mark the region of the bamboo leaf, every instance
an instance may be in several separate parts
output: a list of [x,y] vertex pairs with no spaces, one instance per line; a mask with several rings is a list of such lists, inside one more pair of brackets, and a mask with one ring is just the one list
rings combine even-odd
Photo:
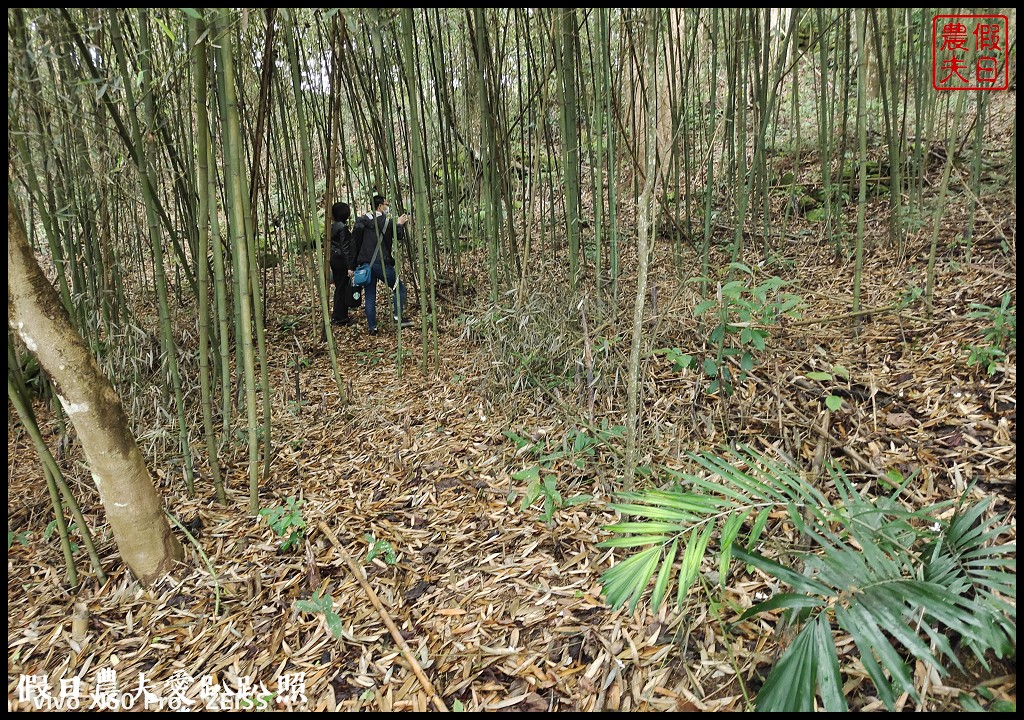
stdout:
[[635,580],[635,588],[629,608],[630,614],[634,611],[637,604],[650,581],[661,557],[661,547],[654,547],[642,554],[646,554],[649,556],[645,565],[637,573]]
[[[907,663],[895,650],[881,628],[877,624],[874,618],[862,604],[854,603],[844,610],[840,605],[835,607],[836,617],[841,627],[852,635],[861,653],[861,660],[867,669],[882,700],[891,711],[894,707],[895,701],[889,683],[881,669],[881,665],[890,674],[900,690],[909,694],[915,702],[920,702]],[[878,655],[878,663],[873,659]]]
[[661,546],[655,546],[623,561],[606,571],[602,577],[605,581],[603,588],[614,611],[632,597],[630,605],[630,613],[634,610],[636,604],[649,583],[654,571],[661,556]]
[[716,305],[718,301],[711,299],[698,303],[694,308],[692,313],[694,317],[698,317],[708,310]]
[[540,470],[539,466],[533,466],[531,467],[517,472],[512,475],[513,479],[524,481],[536,481],[540,479]]
[[325,612],[325,621],[334,638],[341,639],[343,634],[343,626],[340,617],[332,611],[330,612]]
[[172,42],[176,42],[176,35],[171,30],[163,21],[160,17],[154,15],[154,19],[160,27],[164,33]]
[[850,380],[850,373],[848,369],[842,365],[838,364],[834,364],[832,367],[832,371],[834,375],[841,377],[848,381]]

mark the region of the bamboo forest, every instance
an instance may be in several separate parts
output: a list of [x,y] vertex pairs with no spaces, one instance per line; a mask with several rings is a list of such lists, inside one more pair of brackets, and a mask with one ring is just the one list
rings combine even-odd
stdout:
[[1016,711],[1016,10],[812,8],[448,8],[8,8],[8,711]]

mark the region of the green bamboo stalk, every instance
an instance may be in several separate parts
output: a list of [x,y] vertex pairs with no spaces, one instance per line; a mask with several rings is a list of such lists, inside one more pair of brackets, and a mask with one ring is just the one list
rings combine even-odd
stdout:
[[979,90],[976,94],[976,100],[975,135],[974,140],[975,144],[974,155],[971,164],[969,214],[967,225],[964,232],[965,256],[965,262],[969,265],[972,261],[973,236],[975,225],[977,207],[981,193],[980,175],[981,169],[981,162],[984,146],[984,132],[985,114],[989,92]]
[[[426,162],[421,138],[420,115],[420,102],[421,96],[418,76],[416,70],[413,36],[414,31],[413,12],[411,8],[403,9],[401,17],[403,44],[402,58],[409,98],[409,111],[412,148],[413,184],[413,198],[416,217],[421,218],[424,223],[428,217],[428,211],[426,193]],[[433,320],[433,334],[435,346],[435,368],[437,359],[436,341],[437,335],[436,314],[432,300],[428,305],[427,286],[429,275],[426,270],[430,258],[425,258],[425,245],[428,245],[422,230],[417,229],[415,233],[418,253],[419,285],[421,311],[421,338],[425,349],[429,341],[427,308],[431,308],[431,316]],[[424,351],[421,357],[421,369],[426,374],[428,367],[428,353]],[[431,280],[430,287],[432,292],[434,284]]]
[[[886,38],[889,54],[887,65],[889,69],[888,78],[888,99],[889,109],[886,115],[889,140],[890,190],[890,235],[900,258],[904,255],[904,235],[901,211],[903,184],[903,166],[904,162],[903,137],[899,132],[899,109],[897,100],[899,92],[897,52],[895,37],[895,21],[893,8],[886,8]],[[884,63],[880,59],[880,67]]]
[[617,226],[616,177],[616,125],[612,120],[612,91],[610,21],[609,12],[599,11],[603,86],[609,92],[605,92],[605,116],[608,120],[606,151],[608,179],[609,268],[612,288],[612,307],[618,308],[618,280],[620,272]]
[[198,228],[198,256],[197,260],[198,286],[200,388],[202,408],[203,424],[211,476],[219,503],[225,504],[226,496],[219,466],[215,428],[213,424],[210,358],[209,266],[206,259],[209,251],[210,213],[210,196],[206,190],[210,182],[209,173],[209,122],[207,110],[207,62],[205,46],[199,42],[199,36],[205,29],[196,18],[189,18],[188,28],[197,116],[196,121],[196,147],[198,155],[196,169],[196,187],[203,189],[198,194],[198,204],[197,217],[203,219]]
[[[42,467],[48,492],[50,499],[65,565],[65,569],[68,585],[75,588],[78,584],[78,575],[71,546],[68,527],[57,489],[55,480],[49,466],[43,460]],[[21,396],[9,372],[8,377],[8,396],[21,418],[22,425],[28,430],[37,450],[41,460],[49,452],[42,440],[34,419],[29,413],[29,406],[25,398]]]
[[703,240],[701,250],[701,297],[706,299],[708,290],[709,260],[712,228],[711,223],[715,190],[714,170],[715,166],[715,140],[718,130],[717,120],[718,76],[718,63],[719,53],[714,51],[719,34],[720,22],[722,10],[715,7],[712,12],[711,35],[709,45],[712,49],[709,81],[711,85],[709,115],[709,130],[708,134],[706,182],[705,187]]
[[863,263],[867,181],[867,114],[866,87],[868,83],[867,74],[867,49],[865,45],[866,36],[867,10],[856,10],[856,21],[858,52],[857,85],[857,127],[859,146],[859,171],[860,183],[857,216],[856,254],[854,275],[852,311],[854,315],[854,332],[859,333],[860,317],[859,313]]
[[826,25],[823,9],[815,8],[819,50],[819,70],[821,78],[819,109],[820,117],[818,125],[819,137],[819,152],[824,200],[824,210],[825,220],[824,229],[825,237],[831,238],[838,256],[840,250],[838,241],[833,230],[833,192],[831,180],[832,142],[832,104],[830,99],[834,94],[830,91],[832,72],[828,61]]
[[228,218],[228,228],[232,241],[236,286],[235,304],[237,321],[236,336],[241,347],[242,365],[241,373],[244,379],[249,455],[249,513],[255,516],[259,511],[259,444],[256,396],[255,361],[253,343],[253,316],[248,239],[242,201],[243,195],[240,167],[242,148],[237,106],[231,42],[223,11],[214,11],[212,15],[213,41],[216,49],[218,90],[221,100],[221,111],[223,155],[226,162],[225,175],[225,202]]
[[[746,157],[747,137],[746,133],[748,101],[746,95],[748,76],[750,43],[743,32],[742,11],[737,10],[735,24],[740,34],[737,39],[740,45],[736,58],[734,86],[736,90],[738,109],[735,127],[736,140],[735,144],[738,157],[734,182],[735,186],[735,207],[734,235],[731,252],[730,263],[737,263],[742,254],[744,241],[743,234],[753,175],[747,164]],[[719,343],[718,352],[718,367],[722,366],[721,360],[724,338]]]
[[[291,17],[292,24],[287,43],[289,59],[292,67],[293,94],[295,99],[296,125],[305,178],[305,191],[300,193],[300,204],[304,227],[309,228],[315,226],[316,220],[315,184],[313,172],[313,163],[305,112],[302,88],[302,74],[296,38],[300,30],[294,17]],[[314,265],[316,269],[317,285],[324,335],[331,363],[333,377],[340,396],[344,402],[346,396],[337,361],[336,346],[330,324],[330,312],[326,282],[326,271],[318,265],[324,258],[321,242],[325,239],[318,233],[315,238],[309,234],[303,239],[308,245],[315,242]],[[329,232],[329,225],[325,225],[324,232]]]
[[947,131],[946,156],[938,197],[933,218],[933,223],[927,270],[927,280],[925,298],[927,317],[931,320],[934,311],[933,298],[935,282],[935,267],[938,239],[942,217],[946,209],[945,205],[951,171],[956,156],[956,144],[954,140],[960,124],[965,92],[955,92],[956,98],[953,120]]
[[[841,124],[839,134],[840,139],[839,143],[837,177],[845,192],[852,192],[852,181],[847,183],[846,163],[849,116],[849,100],[851,92],[851,47],[852,43],[847,40],[851,37],[850,22],[850,14],[853,10],[842,10],[842,30],[840,38],[836,43],[837,49],[835,57],[839,57],[839,48],[842,48],[842,57],[837,61],[838,67],[842,73],[842,82],[837,101],[841,101]],[[843,245],[843,238],[837,231],[836,236],[837,259],[840,253],[847,253],[848,249]],[[836,127],[833,121],[832,128]]]
[[[259,269],[259,254],[256,244],[256,231],[253,219],[253,211],[250,201],[250,190],[247,186],[248,174],[243,172],[245,158],[239,156],[232,159],[238,163],[238,180],[242,211],[242,220],[245,226],[244,238],[248,245],[249,279],[250,283],[247,289],[252,295],[252,317],[257,343],[257,358],[259,363],[262,406],[263,431],[262,442],[264,462],[262,476],[265,481],[269,476],[271,459],[273,454],[271,396],[263,303]],[[240,123],[236,123],[240,134],[235,138],[231,138],[235,149],[247,147],[243,141],[240,129]],[[236,96],[234,120],[245,114],[237,111],[238,101]],[[227,130],[229,134],[233,132],[236,124],[232,123]]]
[[[129,117],[137,164],[144,179],[142,186],[154,268],[154,281],[158,302],[161,345],[170,379],[179,424],[179,441],[185,473],[186,488],[190,496],[194,495],[194,470],[189,439],[189,428],[185,416],[184,397],[177,359],[177,351],[171,324],[163,250],[163,239],[160,232],[157,208],[159,201],[155,194],[156,182],[153,169],[153,148],[143,140],[142,125],[133,110]],[[151,46],[148,25],[148,11],[142,8],[139,13],[139,34],[142,51],[140,57],[141,86],[144,90],[143,109],[147,128],[152,127],[155,120],[152,74],[149,64]],[[122,77],[126,78],[125,87],[130,107],[135,108],[134,95],[129,77],[120,24],[116,11],[110,11],[112,37]]]
[[[442,232],[445,244],[451,258],[451,270],[456,294],[462,286],[461,249],[458,236],[461,231],[461,221],[456,194],[456,184],[453,177],[453,162],[449,152],[442,150],[438,163],[440,171],[441,186],[437,204],[431,203],[432,208],[436,206],[442,220]],[[441,8],[435,8],[433,13],[434,25],[431,25],[431,13],[424,12],[430,40],[427,45],[431,74],[434,79],[445,77],[447,65],[445,58],[445,33],[442,29]],[[454,146],[453,130],[454,118],[453,104],[448,94],[450,83],[433,81],[428,84],[433,88],[440,135],[440,147],[449,148]]]
[[[626,465],[624,477],[625,489],[632,490],[636,469],[636,458],[640,432],[639,423],[638,400],[644,306],[647,292],[648,273],[652,246],[651,239],[655,234],[654,196],[656,181],[656,164],[657,160],[656,131],[657,118],[651,93],[644,95],[645,109],[644,115],[646,130],[646,160],[645,181],[637,208],[638,224],[638,257],[637,286],[632,327],[632,337],[628,370],[627,404]],[[658,68],[658,33],[657,10],[650,10],[647,17],[647,51],[645,55],[645,65],[649,74],[649,88],[657,88]]]
[[579,283],[581,271],[580,252],[580,208],[581,200],[579,186],[580,159],[579,154],[579,135],[577,117],[576,59],[574,49],[574,38],[576,34],[576,23],[575,10],[563,7],[556,15],[558,26],[555,55],[560,102],[563,179],[565,191],[566,223],[568,242],[571,289],[575,290]]
[[499,289],[498,276],[499,254],[498,231],[496,225],[495,183],[494,160],[492,156],[496,141],[492,110],[488,101],[486,62],[488,57],[486,42],[487,28],[483,8],[474,8],[472,23],[467,16],[467,24],[473,36],[477,70],[476,78],[481,132],[480,144],[483,166],[483,185],[484,223],[488,252],[488,275],[490,282],[490,303],[497,303]]

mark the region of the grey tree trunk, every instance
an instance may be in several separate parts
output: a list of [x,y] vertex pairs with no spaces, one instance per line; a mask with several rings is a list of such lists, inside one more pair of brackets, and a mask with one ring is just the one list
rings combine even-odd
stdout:
[[149,584],[168,571],[184,555],[164,516],[161,501],[139,448],[129,429],[129,422],[116,391],[98,366],[81,337],[75,330],[57,293],[43,274],[28,243],[26,231],[10,191],[8,201],[8,322],[55,383],[62,404],[77,432],[121,556],[132,572],[143,584]]

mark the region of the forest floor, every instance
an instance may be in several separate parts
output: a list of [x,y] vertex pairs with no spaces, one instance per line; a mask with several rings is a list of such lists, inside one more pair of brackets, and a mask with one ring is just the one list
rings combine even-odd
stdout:
[[[288,550],[264,518],[248,515],[248,469],[244,444],[236,443],[223,452],[229,502],[219,505],[201,459],[195,497],[186,497],[172,435],[152,466],[170,513],[194,531],[199,547],[182,535],[185,563],[152,588],[142,589],[119,563],[85,468],[77,463],[68,475],[90,519],[111,580],[100,587],[89,573],[77,591],[67,589],[57,539],[41,539],[51,507],[30,440],[9,422],[9,532],[30,531],[9,545],[9,710],[32,709],[23,692],[26,675],[45,676],[56,698],[64,680],[80,677],[83,710],[109,671],[139,710],[139,683],[166,702],[177,680],[188,702],[231,710],[245,699],[271,697],[278,709],[396,711],[447,709],[526,711],[747,710],[786,641],[773,632],[774,615],[736,622],[741,612],[777,589],[763,573],[737,571],[715,604],[695,589],[685,610],[608,607],[599,576],[624,554],[598,547],[619,515],[610,508],[622,472],[621,449],[608,444],[589,454],[569,451],[582,426],[567,419],[569,409],[617,424],[623,422],[622,377],[603,375],[591,401],[583,381],[571,378],[542,392],[519,384],[508,358],[500,358],[471,320],[487,312],[482,293],[441,301],[437,362],[424,374],[419,326],[403,333],[404,361],[396,371],[397,336],[389,322],[371,338],[360,310],[352,327],[333,328],[348,399],[338,393],[301,281],[273,293],[267,312],[273,397],[273,467],[260,489],[261,508],[287,508],[289,497],[299,500],[305,534]],[[727,398],[708,395],[698,373],[679,369],[663,355],[650,356],[641,383],[641,463],[657,482],[659,468],[683,468],[685,453],[740,440],[808,467],[823,452],[868,486],[892,472],[909,479],[908,503],[989,496],[1015,527],[1015,344],[990,373],[966,360],[992,322],[970,316],[973,302],[997,308],[1006,292],[1015,306],[1015,198],[1010,191],[980,212],[972,260],[950,240],[964,220],[956,211],[944,215],[931,317],[922,304],[899,305],[912,285],[924,288],[931,222],[912,235],[903,259],[886,246],[883,202],[869,219],[861,305],[876,312],[850,319],[853,261],[837,261],[832,246],[794,223],[778,267],[752,249],[743,261],[794,281],[806,304],[800,320],[781,319],[758,368]],[[657,249],[646,321],[650,349],[674,347],[697,352],[696,286],[680,284],[666,239]],[[958,694],[1016,701],[1015,657],[983,667],[965,657],[965,670],[941,678],[919,665],[915,676],[925,710],[959,710]],[[627,270],[618,315],[590,332],[610,367],[627,353],[635,292]],[[545,518],[544,497],[521,509],[528,482],[515,475],[535,464],[513,435],[551,451],[545,472],[555,477],[562,500]],[[558,305],[553,292],[509,310],[525,332],[547,312],[578,327],[579,310]],[[861,665],[843,667],[851,708],[884,710]],[[830,389],[806,375],[843,365],[850,377]],[[329,597],[328,613],[305,611],[295,601]],[[842,409],[827,413],[821,400],[831,391],[844,398]],[[679,267],[700,267],[696,250],[684,245]],[[779,519],[772,531],[781,542],[795,530]],[[701,572],[711,578],[718,566],[709,560]]]

